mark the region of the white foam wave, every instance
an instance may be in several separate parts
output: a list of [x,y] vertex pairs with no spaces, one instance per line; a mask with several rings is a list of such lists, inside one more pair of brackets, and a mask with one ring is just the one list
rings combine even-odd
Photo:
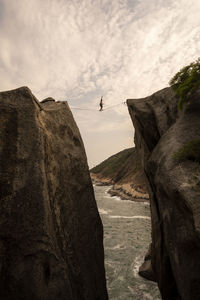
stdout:
[[122,244],[118,244],[112,248],[113,250],[118,249],[124,248]]
[[113,218],[113,219],[117,218],[128,219],[146,219],[150,220],[151,218],[148,216],[122,216],[116,215],[112,215],[110,216],[109,217],[109,218]]
[[106,194],[105,198],[107,198],[113,200],[126,202],[124,201],[131,201],[129,200],[122,200],[120,197],[116,196],[109,196],[109,194]]
[[153,300],[153,298],[150,294],[144,293],[143,296],[144,298],[142,299],[149,300]]
[[120,201],[124,202],[123,203],[127,202],[129,203],[131,202],[133,204],[137,204],[139,203],[146,206],[146,205],[149,206],[150,204],[149,202],[145,201],[137,201],[137,198],[135,201],[130,199],[122,199],[118,196],[110,196],[108,192],[104,193],[107,195],[103,197],[107,198],[111,200]]
[[150,202],[145,201],[143,202],[139,202],[142,204],[146,206],[146,205],[149,206],[150,206]]
[[138,274],[139,268],[141,265],[143,261],[143,258],[140,254],[138,257],[137,255],[131,266],[133,269],[134,276],[135,276],[136,278],[140,276]]
[[101,208],[98,209],[98,210],[100,214],[108,214],[108,211],[105,210]]
[[105,194],[108,194],[108,191],[112,188],[112,184],[111,186],[107,186],[107,189],[105,190]]
[[122,244],[118,244],[112,247],[106,247],[106,249],[113,250],[119,250],[120,249],[121,250],[127,248]]

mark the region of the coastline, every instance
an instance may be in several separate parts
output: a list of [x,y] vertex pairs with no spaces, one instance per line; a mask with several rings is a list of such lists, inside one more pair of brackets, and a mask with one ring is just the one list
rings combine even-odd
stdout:
[[96,174],[90,173],[93,184],[97,185],[98,186],[111,186],[111,188],[106,192],[112,196],[117,196],[121,198],[123,200],[128,200],[140,202],[147,201],[149,201],[149,195],[140,188],[133,187],[133,184],[129,183],[123,183],[119,184],[115,183],[109,178],[108,178],[101,176],[97,176]]
[[147,201],[149,201],[149,196],[148,194],[137,190],[133,188],[132,188],[130,184],[126,183],[127,184],[120,184],[122,185],[116,184],[114,184],[110,190],[107,192],[112,196],[117,196],[121,198],[123,200],[128,200],[140,202]]

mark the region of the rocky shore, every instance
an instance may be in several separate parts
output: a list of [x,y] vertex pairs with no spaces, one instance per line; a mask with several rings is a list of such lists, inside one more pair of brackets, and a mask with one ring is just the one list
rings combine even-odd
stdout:
[[108,192],[111,196],[117,196],[121,198],[122,200],[141,201],[147,201],[149,200],[149,196],[147,192],[146,192],[142,189],[138,187],[135,187],[134,189],[134,185],[132,183],[128,183],[116,184],[110,179],[105,177],[101,177],[91,173],[91,177],[93,184],[98,185],[107,186],[111,186]]
[[122,151],[110,157],[89,171],[93,182],[97,185],[108,185],[112,186],[109,191],[110,196],[118,196],[122,199],[128,199],[134,201],[145,201],[149,199],[149,196],[147,192],[147,188],[146,183],[141,164],[139,159],[138,154],[135,148],[129,148]]

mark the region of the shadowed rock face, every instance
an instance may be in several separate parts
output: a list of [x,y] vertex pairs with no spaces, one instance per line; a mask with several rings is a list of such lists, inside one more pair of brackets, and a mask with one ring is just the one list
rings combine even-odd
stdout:
[[11,91],[0,93],[0,232],[0,299],[11,300],[25,299],[64,300],[100,300],[107,299],[104,268],[103,235],[102,224],[98,213],[88,169],[84,148],[79,132],[67,103],[50,101],[39,103],[28,88],[24,87]]
[[181,113],[177,114],[177,99],[174,93],[169,87],[156,93],[149,97],[142,99],[127,100],[130,114],[136,131],[135,136],[135,143],[141,158],[146,177],[148,182],[151,206],[152,224],[152,267],[162,295],[163,300],[181,299],[185,300],[200,299],[200,198],[200,188],[193,176],[200,176],[200,168],[199,163],[188,159],[182,162],[177,162],[174,158],[174,154],[187,143],[192,140],[200,138],[200,90],[190,95],[190,100]]

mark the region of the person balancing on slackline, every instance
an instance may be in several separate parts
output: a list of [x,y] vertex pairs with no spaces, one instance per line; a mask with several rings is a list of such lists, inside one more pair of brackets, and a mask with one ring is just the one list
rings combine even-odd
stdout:
[[101,96],[100,104],[100,108],[99,111],[103,111],[103,96]]

